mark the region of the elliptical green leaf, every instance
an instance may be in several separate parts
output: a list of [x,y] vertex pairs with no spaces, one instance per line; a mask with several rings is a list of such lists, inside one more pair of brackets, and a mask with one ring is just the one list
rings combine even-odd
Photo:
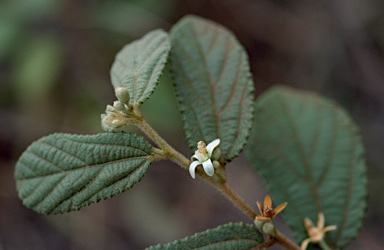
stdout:
[[337,230],[328,232],[325,240],[334,248],[342,248],[355,237],[361,225],[366,206],[367,184],[366,168],[362,143],[357,127],[345,111],[334,103],[319,96],[302,91],[297,91],[284,87],[275,87],[260,97],[256,104],[255,123],[247,152],[247,158],[252,165],[265,179],[269,189],[277,202],[288,201],[288,205],[283,214],[288,224],[294,233],[296,239],[300,242],[308,237],[304,227],[303,221],[306,216],[316,223],[319,212],[324,213],[326,225],[337,225]]
[[213,22],[194,16],[187,16],[178,22],[172,29],[170,33],[172,46],[171,59],[171,68],[178,100],[184,124],[184,128],[190,148],[194,150],[198,141],[210,142],[217,138],[221,139],[220,147],[224,158],[229,161],[236,157],[242,150],[248,138],[253,118],[253,84],[249,68],[247,54],[232,33],[225,28]]
[[30,145],[18,160],[15,170],[15,177],[19,196],[27,207],[43,214],[57,214],[72,211],[113,196],[130,188],[144,176],[151,162],[152,146],[138,135],[127,133],[105,133],[107,134],[87,135],[54,134],[41,138]]
[[114,62],[110,71],[111,79],[114,88],[120,87],[124,87],[129,90],[131,97],[130,104],[141,104],[150,97],[157,85],[167,60],[170,49],[170,43],[168,34],[161,30],[156,30],[149,33],[142,38],[127,45],[117,54]]
[[247,250],[257,246],[264,242],[262,234],[258,231],[251,225],[246,224],[242,223],[229,223],[218,227],[214,229],[210,229],[204,232],[198,233],[194,235],[171,243],[148,247],[147,250],[167,250],[190,249],[195,249],[214,250],[218,249],[225,250],[230,250],[234,249],[243,250],[241,249]]

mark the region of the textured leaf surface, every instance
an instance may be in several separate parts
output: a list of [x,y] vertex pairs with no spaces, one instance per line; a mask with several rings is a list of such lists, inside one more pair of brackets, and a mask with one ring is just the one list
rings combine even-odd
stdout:
[[328,233],[327,241],[332,245],[339,248],[344,246],[355,237],[361,225],[366,205],[366,170],[361,139],[356,126],[348,116],[345,111],[330,101],[313,94],[293,90],[283,87],[276,87],[261,96],[256,105],[255,122],[247,154],[249,161],[259,173],[263,175],[277,203],[288,201],[288,206],[283,213],[296,238],[300,242],[307,237],[302,220],[307,217],[316,223],[319,211],[325,214],[326,225],[337,225],[338,229]]
[[208,230],[204,232],[198,233],[192,236],[167,244],[154,246],[147,248],[147,250],[159,250],[163,249],[170,250],[189,249],[193,249],[216,250],[216,249],[229,250],[235,249],[240,250],[247,250],[257,246],[264,242],[263,237],[252,225],[241,223],[228,223],[230,224],[223,225],[213,229]]
[[118,53],[112,66],[110,74],[112,83],[114,87],[127,87],[131,96],[130,104],[136,103],[141,104],[153,93],[164,68],[170,49],[170,42],[167,33],[161,30],[156,30],[149,33],[142,38],[127,45]]
[[20,198],[26,206],[40,213],[47,214],[57,214],[72,211],[115,195],[130,188],[144,176],[150,163],[151,147],[142,137],[132,134],[126,133],[106,134],[88,135],[53,134],[42,138],[31,144],[18,160],[15,171],[15,177]]
[[171,30],[171,41],[172,45],[171,60],[171,66],[176,92],[179,102],[188,142],[191,149],[195,149],[197,142],[202,140],[207,143],[217,138],[221,139],[221,150],[225,159],[230,160],[236,157],[242,150],[248,138],[253,116],[253,85],[249,69],[247,55],[232,33],[223,27],[210,21],[191,16],[187,16],[177,23]]

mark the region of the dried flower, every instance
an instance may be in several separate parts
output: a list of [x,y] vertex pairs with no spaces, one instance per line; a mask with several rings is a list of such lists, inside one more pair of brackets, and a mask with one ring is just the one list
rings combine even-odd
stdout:
[[256,219],[264,219],[268,218],[272,219],[273,218],[285,208],[287,204],[287,202],[283,203],[277,207],[273,209],[272,206],[272,201],[269,195],[266,195],[264,199],[264,204],[259,201],[257,201],[257,205],[261,214],[256,216]]
[[320,243],[323,241],[325,233],[329,231],[336,230],[337,226],[336,225],[332,225],[324,227],[325,221],[324,214],[319,212],[317,226],[315,226],[313,222],[308,218],[304,218],[304,224],[309,238],[305,239],[301,244],[301,250],[305,250],[307,247],[309,243]]

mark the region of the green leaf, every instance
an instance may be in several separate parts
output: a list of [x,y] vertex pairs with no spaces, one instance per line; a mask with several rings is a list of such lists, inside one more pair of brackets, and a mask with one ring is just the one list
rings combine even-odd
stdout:
[[194,150],[198,141],[210,142],[217,138],[221,139],[221,149],[224,159],[231,160],[237,156],[243,149],[248,138],[253,118],[253,84],[249,68],[247,54],[231,32],[216,23],[194,16],[186,16],[171,29],[171,41],[172,45],[171,60],[171,66],[177,97],[179,102],[185,130],[189,145]]
[[241,223],[229,223],[218,227],[214,229],[210,229],[204,232],[198,233],[194,235],[171,243],[148,247],[147,250],[159,250],[164,249],[168,250],[189,249],[195,249],[214,250],[219,249],[224,250],[228,249],[229,250],[236,249],[240,250],[242,249],[247,250],[257,246],[265,241],[264,240],[260,232],[255,229],[252,225]]
[[271,192],[278,203],[288,201],[288,206],[283,213],[287,222],[294,233],[295,237],[299,242],[308,237],[303,224],[303,220],[306,216],[316,223],[320,212],[324,212],[326,225],[337,225],[337,231],[328,232],[326,240],[334,247],[342,248],[355,237],[361,225],[366,206],[367,184],[366,169],[362,144],[357,127],[344,110],[332,102],[316,95],[301,91],[296,91],[283,87],[276,87],[261,96],[257,102],[255,116],[255,124],[247,153],[247,157],[254,168],[264,177]]
[[15,177],[20,198],[26,206],[40,213],[47,214],[57,214],[77,210],[88,205],[113,196],[130,188],[144,176],[151,162],[150,156],[152,152],[151,145],[138,135],[126,133],[87,135],[53,134],[42,138],[31,144],[21,156],[16,164]]
[[110,74],[112,83],[114,87],[125,87],[129,90],[131,97],[130,104],[141,104],[150,97],[158,83],[160,77],[164,68],[170,49],[170,42],[167,33],[161,30],[156,30],[149,33],[142,38],[127,45],[118,53],[112,66]]

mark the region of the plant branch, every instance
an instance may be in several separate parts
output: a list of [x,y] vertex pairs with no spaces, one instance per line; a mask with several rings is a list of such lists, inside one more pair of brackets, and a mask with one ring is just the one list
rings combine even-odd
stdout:
[[268,248],[272,246],[277,243],[277,240],[274,238],[272,238],[268,241],[264,242],[260,244],[256,247],[251,249],[252,250],[258,250]]
[[[184,156],[174,149],[162,138],[161,138],[153,128],[142,119],[138,124],[139,128],[145,133],[164,151],[164,155],[182,167],[188,170],[188,166],[190,165],[190,161]],[[211,178],[200,171],[195,172],[202,178],[209,183],[215,187],[235,205],[242,211],[253,221],[257,214],[255,210],[250,207],[244,200],[225,183],[220,183]]]
[[[169,159],[177,164],[187,170],[191,162],[187,158],[177,151],[164,140],[144,119],[140,116],[135,124],[150,138],[160,147],[160,149],[152,148],[155,154],[154,159],[157,160]],[[198,175],[207,182],[214,186],[218,190],[229,200],[243,212],[253,221],[258,213],[250,206],[235,192],[228,186],[226,182],[219,182],[203,173],[201,170],[197,170],[196,173]],[[268,243],[274,245],[272,244],[276,243],[288,249],[297,250],[301,250],[298,246],[281,233],[277,231],[277,235]]]
[[242,211],[253,221],[255,218],[257,214],[255,210],[251,207],[235,192],[226,184],[228,183],[220,183],[216,181],[208,176],[204,174],[200,174],[201,177],[206,181],[215,187],[237,207]]
[[151,158],[151,161],[156,161],[165,160],[169,158],[165,155],[163,150],[153,147],[152,149],[153,153],[150,158]]
[[177,151],[162,138],[145,120],[141,118],[136,125],[150,138],[160,147],[163,152],[162,154],[167,158],[165,159],[169,159],[173,161],[180,166],[186,169],[188,169],[188,167],[190,163],[190,161]]

